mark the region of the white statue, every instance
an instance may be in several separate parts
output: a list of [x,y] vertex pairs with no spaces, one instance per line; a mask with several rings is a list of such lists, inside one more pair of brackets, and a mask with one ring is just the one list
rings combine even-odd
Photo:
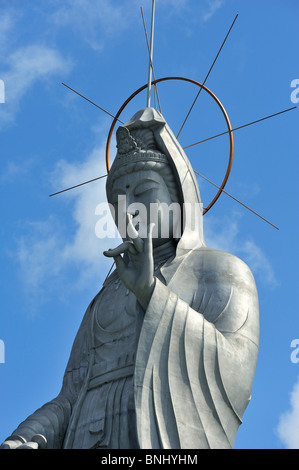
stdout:
[[[149,107],[140,111],[117,132],[118,150],[107,179],[107,200],[114,205],[116,222],[125,219],[128,230],[121,245],[104,254],[115,259],[116,269],[105,282],[102,289],[89,305],[75,340],[59,395],[27,418],[3,444],[2,448],[106,448],[177,449],[232,448],[245,410],[250,399],[258,351],[259,332],[258,303],[255,281],[247,265],[233,255],[206,247],[203,237],[201,203],[196,179],[188,159],[160,113]],[[172,204],[181,209],[171,219],[169,234],[162,233],[167,212],[165,208]],[[154,224],[149,216],[152,203],[159,210]],[[143,214],[136,207],[136,202],[147,209]],[[126,203],[121,209],[118,203],[119,197]]]

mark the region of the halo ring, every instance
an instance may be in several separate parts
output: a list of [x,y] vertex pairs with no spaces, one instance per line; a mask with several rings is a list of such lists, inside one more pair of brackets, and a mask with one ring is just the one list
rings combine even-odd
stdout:
[[[222,182],[216,195],[205,209],[204,208],[203,215],[207,213],[216,202],[220,196],[226,184],[229,177],[232,166],[234,149],[234,145],[232,128],[226,111],[224,107],[220,101],[213,92],[204,85],[195,80],[184,77],[165,77],[152,81],[152,86],[160,82],[172,80],[176,80],[185,81],[196,85],[205,90],[214,100],[220,108],[223,115],[225,119],[229,132],[230,146],[229,159],[228,164],[224,178]],[[116,114],[111,125],[108,135],[106,145],[106,162],[107,172],[109,173],[110,169],[109,154],[110,144],[114,128],[118,119],[122,112],[132,99],[141,92],[149,85],[145,84],[130,95],[128,99],[125,101]]]

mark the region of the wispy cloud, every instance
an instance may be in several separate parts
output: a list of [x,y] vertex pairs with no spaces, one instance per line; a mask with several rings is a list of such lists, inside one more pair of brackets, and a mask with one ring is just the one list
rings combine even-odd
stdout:
[[[99,282],[103,281],[111,265],[111,261],[103,256],[103,251],[115,245],[116,240],[96,238],[95,228],[98,218],[95,211],[97,205],[106,200],[105,187],[105,180],[100,180],[59,196],[64,210],[69,212],[64,215],[51,213],[45,220],[24,221],[23,234],[17,241],[14,256],[17,261],[24,291],[38,304],[47,301],[49,293],[55,293],[59,295],[66,291],[70,293],[84,289],[91,285],[100,287]],[[55,190],[69,187],[77,183],[83,182],[105,173],[104,147],[97,147],[81,162],[71,164],[63,160],[59,161],[49,178]]]
[[15,161],[10,161],[6,163],[3,163],[3,167],[0,176],[0,185],[3,185],[9,183],[13,181],[18,177],[22,176],[23,177],[27,174],[33,162],[32,158],[27,160],[20,162],[22,163]]
[[271,264],[263,250],[255,241],[252,237],[245,237],[240,234],[240,214],[236,211],[220,218],[215,218],[211,216],[204,220],[204,230],[206,242],[209,247],[217,249],[231,253],[243,259],[248,265],[256,277],[262,282],[272,287],[277,286],[278,282],[276,278],[274,270]]
[[38,34],[35,39],[30,38],[29,40],[19,35],[19,29],[22,22],[26,20],[24,11],[16,5],[11,6],[8,2],[7,5],[1,5],[0,18],[0,55],[1,59],[0,70],[0,79],[3,80],[5,88],[5,101],[0,108],[1,129],[14,122],[21,105],[22,100],[25,96],[37,83],[41,81],[45,82],[55,76],[60,75],[64,77],[69,73],[73,66],[72,61],[61,53],[55,45],[55,41],[51,41],[51,45],[48,45],[45,37],[42,41]]
[[0,20],[0,46],[2,49],[7,46],[11,36],[11,32],[12,32],[14,27],[15,27],[18,16],[18,14],[12,10],[8,9],[7,10],[1,11]]
[[[72,217],[76,225],[76,230],[72,239],[65,244],[64,249],[64,259],[69,262],[72,260],[82,261],[94,265],[97,271],[99,262],[102,257],[102,252],[103,242],[95,236],[95,228],[98,218],[95,211],[98,204],[106,201],[105,182],[107,180],[103,179],[85,185],[62,196],[70,199],[72,206]],[[58,163],[52,176],[52,181],[60,181],[61,188],[66,188],[71,186],[77,182],[87,181],[96,177],[106,174],[105,162],[104,158],[105,152],[104,146],[93,150],[83,163],[71,164],[63,160]]]
[[62,3],[60,1],[59,6],[48,19],[57,27],[68,27],[78,34],[95,50],[100,50],[107,39],[119,34],[130,26],[134,21],[139,13],[139,9],[133,8],[137,2],[125,0],[121,2],[111,2],[111,0],[78,0],[67,0]]
[[0,75],[5,84],[5,103],[0,109],[0,114],[2,123],[8,123],[13,121],[18,110],[22,99],[29,90],[40,80],[46,80],[55,74],[65,74],[69,72],[72,66],[71,62],[63,57],[57,50],[46,46],[35,44],[19,48],[10,53],[7,58]]
[[169,8],[173,8],[177,11],[180,11],[187,6],[190,2],[190,0],[163,0],[161,7],[163,3],[163,6]]
[[284,444],[287,449],[299,449],[299,376],[297,382],[294,386],[292,391],[290,395],[290,410],[284,413],[280,417],[279,424],[277,430],[279,436],[281,440]]
[[211,19],[212,17],[219,9],[224,3],[224,1],[222,0],[208,0],[206,9],[205,10],[203,14],[203,19],[205,22]]
[[272,266],[266,255],[260,246],[257,245],[253,238],[251,238],[244,241],[241,247],[240,244],[238,248],[242,255],[243,252],[247,263],[251,268],[253,272],[257,273],[257,276],[259,276],[265,284],[272,286],[277,286],[278,282],[275,276],[275,274]]
[[[123,34],[126,29],[134,27],[138,24],[141,25],[140,6],[140,0],[123,0],[119,2],[108,0],[66,0],[60,4],[48,19],[54,26],[60,28],[68,27],[81,37],[91,47],[95,50],[101,50],[108,40],[118,35]],[[156,8],[156,17],[161,14],[171,17],[173,13],[180,14],[185,10],[191,14],[192,10],[192,0],[162,0]],[[205,0],[200,9],[200,19],[206,22],[211,19],[223,4],[224,0]],[[143,8],[147,20],[150,21],[151,7],[152,1],[144,2]]]

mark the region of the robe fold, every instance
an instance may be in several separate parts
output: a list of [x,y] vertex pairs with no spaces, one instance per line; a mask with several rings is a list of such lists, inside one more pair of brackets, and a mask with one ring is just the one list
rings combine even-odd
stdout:
[[[131,405],[133,393],[135,402],[130,418],[123,422],[124,430],[134,432],[135,420],[138,439],[134,441],[139,448],[170,449],[232,448],[238,428],[242,421],[242,416],[249,402],[258,350],[258,304],[255,284],[249,268],[239,259],[229,254],[203,247],[163,265],[157,275],[154,291],[144,316],[138,341],[135,354],[131,354],[130,363],[133,372],[128,369],[129,363],[119,364],[116,376],[88,390],[95,359],[94,336],[95,308],[107,289],[110,299],[109,283],[96,297],[88,308],[75,340],[60,394],[29,417],[15,432],[28,440],[36,433],[44,434],[48,442],[48,448],[91,448],[102,442],[102,447],[110,448],[109,431],[115,433],[115,420],[104,419],[107,412],[106,401],[112,393],[122,394],[123,387],[128,387]],[[118,405],[120,409],[128,406],[127,396],[122,396]],[[125,440],[123,447],[119,439],[119,446],[124,448],[129,442]],[[85,423],[80,433],[82,418]],[[128,297],[125,293],[120,292],[119,296]],[[122,370],[125,377],[120,376]]]
[[[238,258],[223,252],[203,248],[187,255],[167,284],[157,281],[143,324],[137,353],[135,373],[135,397],[138,435],[141,448],[232,448],[244,412],[249,402],[257,357],[259,336],[258,305],[255,283],[248,267]],[[168,274],[166,266],[162,271],[167,280]]]
[[130,131],[147,128],[152,130],[158,149],[167,157],[180,193],[180,202],[184,208],[191,206],[197,216],[188,222],[184,221],[182,233],[171,253],[163,248],[154,249],[155,269],[155,286],[145,313],[132,292],[128,292],[115,271],[104,284],[103,288],[88,307],[74,342],[59,395],[27,418],[13,433],[29,441],[35,433],[46,436],[48,448],[110,448],[173,449],[232,448],[245,410],[250,398],[257,358],[259,338],[258,298],[254,279],[247,265],[233,255],[207,248],[204,242],[201,211],[197,210],[201,203],[197,182],[189,161],[161,114],[150,107],[136,113],[126,125]]

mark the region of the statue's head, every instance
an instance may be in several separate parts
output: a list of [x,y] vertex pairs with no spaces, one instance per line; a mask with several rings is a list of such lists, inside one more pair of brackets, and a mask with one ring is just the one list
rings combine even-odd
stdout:
[[[162,244],[171,239],[177,242],[181,239],[186,227],[183,217],[186,202],[200,203],[199,192],[196,184],[194,196],[189,197],[190,185],[194,180],[190,181],[188,162],[180,162],[177,154],[181,148],[174,148],[172,143],[168,143],[169,128],[161,115],[151,108],[146,108],[135,115],[127,124],[119,127],[116,134],[117,144],[117,153],[108,175],[106,187],[108,202],[114,207],[113,214],[114,220],[123,239],[127,238],[128,217],[130,217],[141,238],[145,237],[147,233],[147,227],[150,223],[154,223],[153,240],[154,247]],[[196,227],[195,234],[197,241],[201,235]],[[184,183],[188,183],[188,191],[184,190]],[[191,241],[192,248],[195,242]],[[202,238],[199,245],[203,244]]]
[[175,239],[180,230],[181,214],[181,204],[178,185],[167,158],[164,154],[159,151],[155,142],[153,131],[149,129],[140,129],[129,131],[126,127],[120,126],[116,135],[118,152],[110,171],[107,182],[107,191],[108,201],[114,208],[114,217],[122,236],[126,238],[126,233],[123,229],[127,228],[128,217],[132,218],[133,223],[142,239],[147,233],[147,226],[151,223],[156,224],[153,233],[153,245],[157,246],[170,239]]

